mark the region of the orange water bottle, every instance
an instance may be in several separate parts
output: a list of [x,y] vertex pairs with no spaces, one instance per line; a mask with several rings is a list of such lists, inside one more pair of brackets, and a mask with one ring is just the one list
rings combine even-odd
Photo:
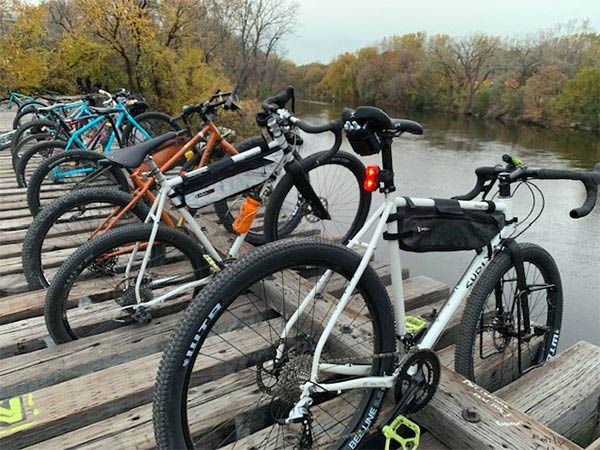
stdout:
[[260,199],[252,196],[247,196],[245,202],[241,205],[240,211],[238,215],[233,223],[232,227],[234,231],[240,234],[246,233],[248,232],[253,221],[256,216],[261,203]]

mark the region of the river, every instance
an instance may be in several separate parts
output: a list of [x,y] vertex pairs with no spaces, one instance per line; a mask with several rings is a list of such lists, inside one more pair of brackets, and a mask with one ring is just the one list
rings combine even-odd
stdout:
[[[423,116],[408,115],[404,117],[420,121],[426,130],[422,136],[405,135],[395,140],[393,147],[395,177],[398,195],[425,197],[447,197],[468,192],[475,183],[474,168],[481,166],[497,165],[505,153],[521,158],[530,167],[591,170],[596,162],[600,162],[600,141],[595,134],[564,129],[542,130],[525,127],[507,127],[500,124],[469,118],[451,118],[440,116]],[[519,242],[534,242],[546,248],[557,262],[563,281],[564,310],[560,349],[565,349],[582,339],[600,346],[600,205],[586,218],[574,220],[569,217],[569,210],[582,205],[584,198],[584,187],[578,182],[555,180],[535,182],[545,194],[545,209],[540,219],[519,238]],[[436,253],[421,254],[402,252],[403,266],[408,267],[413,275],[426,275],[454,286],[472,257],[472,252]],[[296,114],[308,122],[318,124],[338,118],[341,108],[337,106],[299,102]],[[520,189],[515,196],[516,217],[525,218],[532,204],[530,195],[526,189]],[[323,136],[306,136],[305,148],[309,151],[327,149],[334,140]],[[380,157],[374,156],[363,159],[365,163],[380,164]],[[380,203],[382,197],[376,194],[372,208]],[[349,144],[345,140],[342,149],[351,152]],[[377,256],[385,259],[385,252],[379,249]],[[389,115],[404,116],[388,110]]]

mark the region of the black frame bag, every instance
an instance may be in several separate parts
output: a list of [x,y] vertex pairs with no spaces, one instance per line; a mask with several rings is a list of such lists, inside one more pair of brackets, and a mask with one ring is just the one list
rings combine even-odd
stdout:
[[390,216],[388,222],[398,220],[398,233],[394,235],[384,232],[384,239],[391,240],[398,240],[401,250],[413,252],[438,252],[478,250],[489,245],[491,241],[505,225],[504,214],[462,210],[459,206],[458,201],[434,199],[435,207],[416,207],[410,202],[408,206],[398,208],[396,214]]

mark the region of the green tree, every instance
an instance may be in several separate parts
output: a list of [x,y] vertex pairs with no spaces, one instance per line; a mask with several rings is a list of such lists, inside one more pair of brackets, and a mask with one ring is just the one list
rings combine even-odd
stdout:
[[566,113],[567,117],[572,118],[578,121],[583,125],[595,129],[600,129],[600,70],[592,67],[584,67],[569,81],[566,84],[560,95],[559,104],[562,110]]

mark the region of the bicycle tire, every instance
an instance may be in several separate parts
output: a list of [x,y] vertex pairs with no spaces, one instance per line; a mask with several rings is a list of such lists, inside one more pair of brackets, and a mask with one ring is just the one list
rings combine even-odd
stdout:
[[15,154],[17,147],[21,140],[30,135],[35,134],[54,134],[58,137],[60,134],[60,127],[56,122],[46,119],[42,119],[26,123],[17,129],[14,135],[12,136],[11,145],[12,164],[15,171],[19,159],[19,155]]
[[19,109],[13,120],[12,129],[16,130],[22,125],[35,120],[41,120],[44,116],[38,112],[38,105],[34,104],[30,104]]
[[47,107],[48,105],[38,100],[29,100],[18,106],[17,113],[18,113],[26,108],[30,107],[28,106],[33,106],[37,108],[40,107]]
[[[511,295],[516,292],[516,277],[512,260],[508,251],[503,249],[487,266],[476,281],[468,298],[461,321],[458,340],[455,350],[455,371],[491,391],[496,390],[519,376],[515,367],[515,356],[508,333],[515,330],[502,331],[502,326],[510,328],[510,317],[494,324],[490,319],[490,325],[486,325],[485,320],[495,315],[494,320],[498,321],[495,305],[496,288],[509,281],[514,282],[515,286],[511,288]],[[555,290],[547,290],[545,298],[541,300],[539,295],[533,295],[543,291],[539,290],[530,293],[529,304],[530,315],[544,300],[549,302],[543,327],[548,327],[542,338],[543,342],[539,348],[539,341],[532,338],[527,344],[526,360],[534,360],[527,366],[538,363],[542,363],[550,356],[555,354],[561,328],[563,304],[561,279],[555,261],[547,251],[536,244],[519,244],[522,251],[528,286],[540,279],[533,279],[536,269],[546,285],[553,285]],[[491,365],[498,361],[492,357],[497,353],[486,354],[481,351],[486,347],[496,349],[506,344],[497,344],[500,339],[504,340],[509,339],[506,348],[510,350],[509,358],[505,360],[505,351],[502,351],[501,369]],[[491,335],[485,335],[481,328],[496,326]],[[491,298],[492,302],[489,313],[485,306]],[[477,365],[484,359],[489,359],[486,366]],[[506,373],[505,362],[512,365]],[[475,345],[481,350],[476,356]],[[531,315],[532,323],[536,322],[535,317]],[[478,346],[476,341],[478,334],[480,341]],[[509,310],[502,301],[504,310]],[[479,320],[484,317],[483,325]],[[537,348],[539,353],[532,354]]]
[[[336,232],[335,240],[346,244],[350,239],[364,224],[369,212],[371,201],[371,193],[363,189],[365,174],[365,168],[361,161],[353,155],[345,152],[338,152],[326,162],[316,167],[314,163],[327,152],[319,152],[309,156],[300,162],[307,176],[312,178],[310,181],[316,194],[323,200],[324,194],[332,220],[331,225],[318,219],[308,219],[310,214],[305,214],[298,205],[298,196],[291,174],[287,173],[281,178],[275,187],[267,205],[264,222],[264,232],[266,241],[271,242],[276,240],[293,236],[298,233],[315,232],[320,228],[320,233],[328,233]],[[334,220],[334,210],[338,217],[343,217],[342,210],[332,207],[332,199],[338,200],[340,195],[344,196],[342,205],[346,208],[355,211],[351,221],[346,219],[342,229]],[[358,202],[355,207],[347,205],[345,200],[348,195],[348,189],[355,190]],[[310,224],[302,228],[298,228],[305,217],[308,223],[318,224],[313,231]],[[316,174],[322,174],[326,181],[322,183],[314,180]],[[333,169],[333,165],[350,171],[345,175],[340,175],[339,169]],[[288,215],[284,209],[292,209],[292,213]],[[348,188],[341,187],[339,183],[344,183]],[[345,191],[342,195],[338,191]],[[283,217],[290,217],[286,221]],[[283,206],[287,203],[290,207]],[[318,237],[326,237],[322,234]]]
[[18,160],[17,165],[15,170],[16,180],[19,187],[27,187],[27,183],[32,174],[38,168],[42,161],[46,160],[58,154],[65,152],[67,143],[60,140],[52,140],[54,141],[41,142],[27,149]]
[[[158,449],[193,448],[187,411],[188,387],[196,392],[202,391],[204,386],[198,384],[203,374],[207,382],[214,380],[215,384],[208,384],[205,388],[221,399],[219,388],[230,384],[218,378],[228,375],[239,377],[244,371],[250,372],[249,383],[242,396],[262,391],[254,385],[252,367],[262,356],[251,357],[245,364],[245,355],[263,355],[260,350],[261,345],[270,350],[269,334],[273,327],[273,339],[278,342],[277,328],[270,325],[263,335],[259,335],[268,317],[258,315],[259,324],[239,319],[236,313],[241,307],[236,304],[237,296],[247,293],[261,280],[269,280],[274,272],[300,266],[332,268],[349,280],[360,262],[360,255],[333,242],[313,239],[291,239],[268,244],[248,254],[219,273],[215,278],[189,306],[164,352],[158,371],[153,402],[154,431]],[[364,296],[369,324],[373,327],[373,343],[375,351],[395,352],[394,320],[388,294],[373,269],[368,267],[359,281],[357,292]],[[358,397],[360,390],[351,391],[356,410],[344,429],[341,440],[335,449],[356,449],[364,434],[359,432],[352,437],[347,437],[345,431],[367,430],[374,425],[384,402],[386,389],[367,389],[361,402]],[[224,346],[220,352],[226,360],[214,367],[214,373],[204,366],[206,359],[201,360],[202,372],[194,371],[194,365],[202,353],[203,345],[211,346],[210,342],[226,342],[227,332],[257,334],[256,347],[251,347],[245,334],[239,334],[239,341],[244,343],[244,351],[240,353],[242,362],[227,359],[227,355],[236,354],[235,345],[231,348]],[[274,397],[266,410],[246,409],[237,415],[231,410],[211,411],[211,416],[225,417],[224,423],[238,422],[245,415],[251,423],[248,428],[261,427],[254,420],[255,415],[269,417],[268,425],[277,419],[269,408],[278,401]],[[220,426],[212,425],[204,435],[195,437],[202,440],[201,448],[219,448],[221,441],[211,442],[216,439],[228,439],[217,434]],[[393,357],[369,358],[374,376],[393,371]],[[224,401],[220,404],[239,412],[238,395],[233,403]],[[261,445],[253,444],[251,448],[262,449]],[[316,401],[313,409],[320,408]],[[268,448],[284,448],[277,445]],[[232,327],[230,321],[239,325]],[[221,317],[225,323],[219,324]],[[267,338],[264,344],[261,338]]]
[[[156,137],[169,131],[179,131],[180,127],[173,119],[172,117],[164,113],[149,111],[135,116],[135,121],[150,134],[151,138]],[[132,122],[129,122],[123,130],[122,141],[124,146],[130,146],[145,140],[147,139],[138,139],[135,132],[138,131],[134,126]],[[147,131],[143,124],[146,122],[149,126]],[[152,126],[150,123],[151,121],[156,122]],[[157,127],[156,123],[163,124]]]
[[[67,252],[69,248],[74,251],[88,240],[86,235],[78,239],[79,233],[71,229],[63,231],[61,227],[55,228],[60,222],[60,218],[77,208],[83,215],[92,204],[106,204],[115,207],[125,207],[133,198],[131,194],[111,188],[89,188],[70,192],[49,204],[36,216],[28,230],[23,241],[22,254],[22,262],[24,274],[30,290],[47,288],[51,281],[44,266],[43,253],[50,247],[54,252],[60,251],[60,258],[53,257],[53,261],[49,264],[50,268],[60,266],[68,257]],[[143,222],[151,209],[142,201],[138,201],[131,210],[131,218],[135,217],[139,222]],[[60,246],[55,244],[45,244],[47,240],[51,240],[55,236],[60,236],[67,235],[72,239],[72,243]],[[101,220],[106,216],[103,214],[97,219]],[[84,220],[81,214],[78,220]]]
[[[214,203],[214,209],[221,223],[228,232],[235,233],[232,226],[235,219],[232,213],[231,214],[232,208],[231,203],[239,208],[241,203],[236,200],[244,198],[246,193],[242,193],[240,194]],[[261,136],[253,136],[242,141],[238,144],[234,146],[238,152],[243,152],[260,145],[265,139]],[[246,242],[247,242],[253,245],[261,245],[265,243],[264,233],[260,227],[257,229],[251,229],[246,236]]]
[[[31,214],[35,217],[39,212],[42,206],[42,202],[41,193],[44,182],[55,168],[62,164],[77,163],[83,162],[95,168],[94,172],[105,168],[98,166],[98,161],[104,159],[103,155],[95,152],[78,150],[72,150],[61,154],[55,155],[41,162],[41,163],[29,179],[27,187],[27,203]],[[107,172],[114,183],[114,187],[125,192],[130,192],[130,187],[127,177],[121,168],[115,165],[110,165]],[[75,184],[74,189],[81,189],[95,187],[95,184]],[[49,200],[45,199],[44,203],[47,204]],[[104,177],[103,185],[106,181],[106,177]],[[68,191],[64,190],[63,195]],[[94,183],[95,180],[89,183]]]
[[[79,275],[86,270],[88,264],[95,265],[97,260],[120,245],[126,245],[138,241],[146,241],[150,235],[153,223],[146,224],[130,224],[112,230],[89,241],[74,252],[61,267],[49,288],[47,292],[44,308],[45,322],[50,335],[56,344],[68,342],[90,334],[86,329],[78,335],[75,331],[80,331],[69,318],[68,309],[80,310],[78,306],[71,308],[66,307],[71,303],[68,297],[70,291]],[[206,276],[210,271],[207,263],[203,257],[204,252],[199,243],[180,230],[160,225],[156,234],[155,249],[160,250],[161,244],[169,244],[179,252],[187,259],[194,274],[197,278]],[[116,294],[115,290],[102,292],[103,299],[97,303],[115,302],[109,305],[119,312],[120,307],[114,298]],[[104,332],[103,326],[116,326],[109,319],[92,331]],[[95,294],[100,287],[86,279],[83,286],[89,286]],[[148,269],[156,269],[161,267],[160,261]],[[77,298],[81,295],[79,291],[82,285],[77,287]],[[163,257],[159,250],[159,260]],[[94,310],[88,314],[95,315]],[[83,297],[91,298],[92,294]]]
[[17,144],[14,150],[11,155],[12,160],[14,161],[14,165],[13,170],[15,170],[18,163],[18,160],[23,153],[28,149],[37,144],[43,141],[49,141],[54,140],[67,142],[62,139],[58,138],[50,133],[39,133],[37,134],[31,134],[24,137]]

